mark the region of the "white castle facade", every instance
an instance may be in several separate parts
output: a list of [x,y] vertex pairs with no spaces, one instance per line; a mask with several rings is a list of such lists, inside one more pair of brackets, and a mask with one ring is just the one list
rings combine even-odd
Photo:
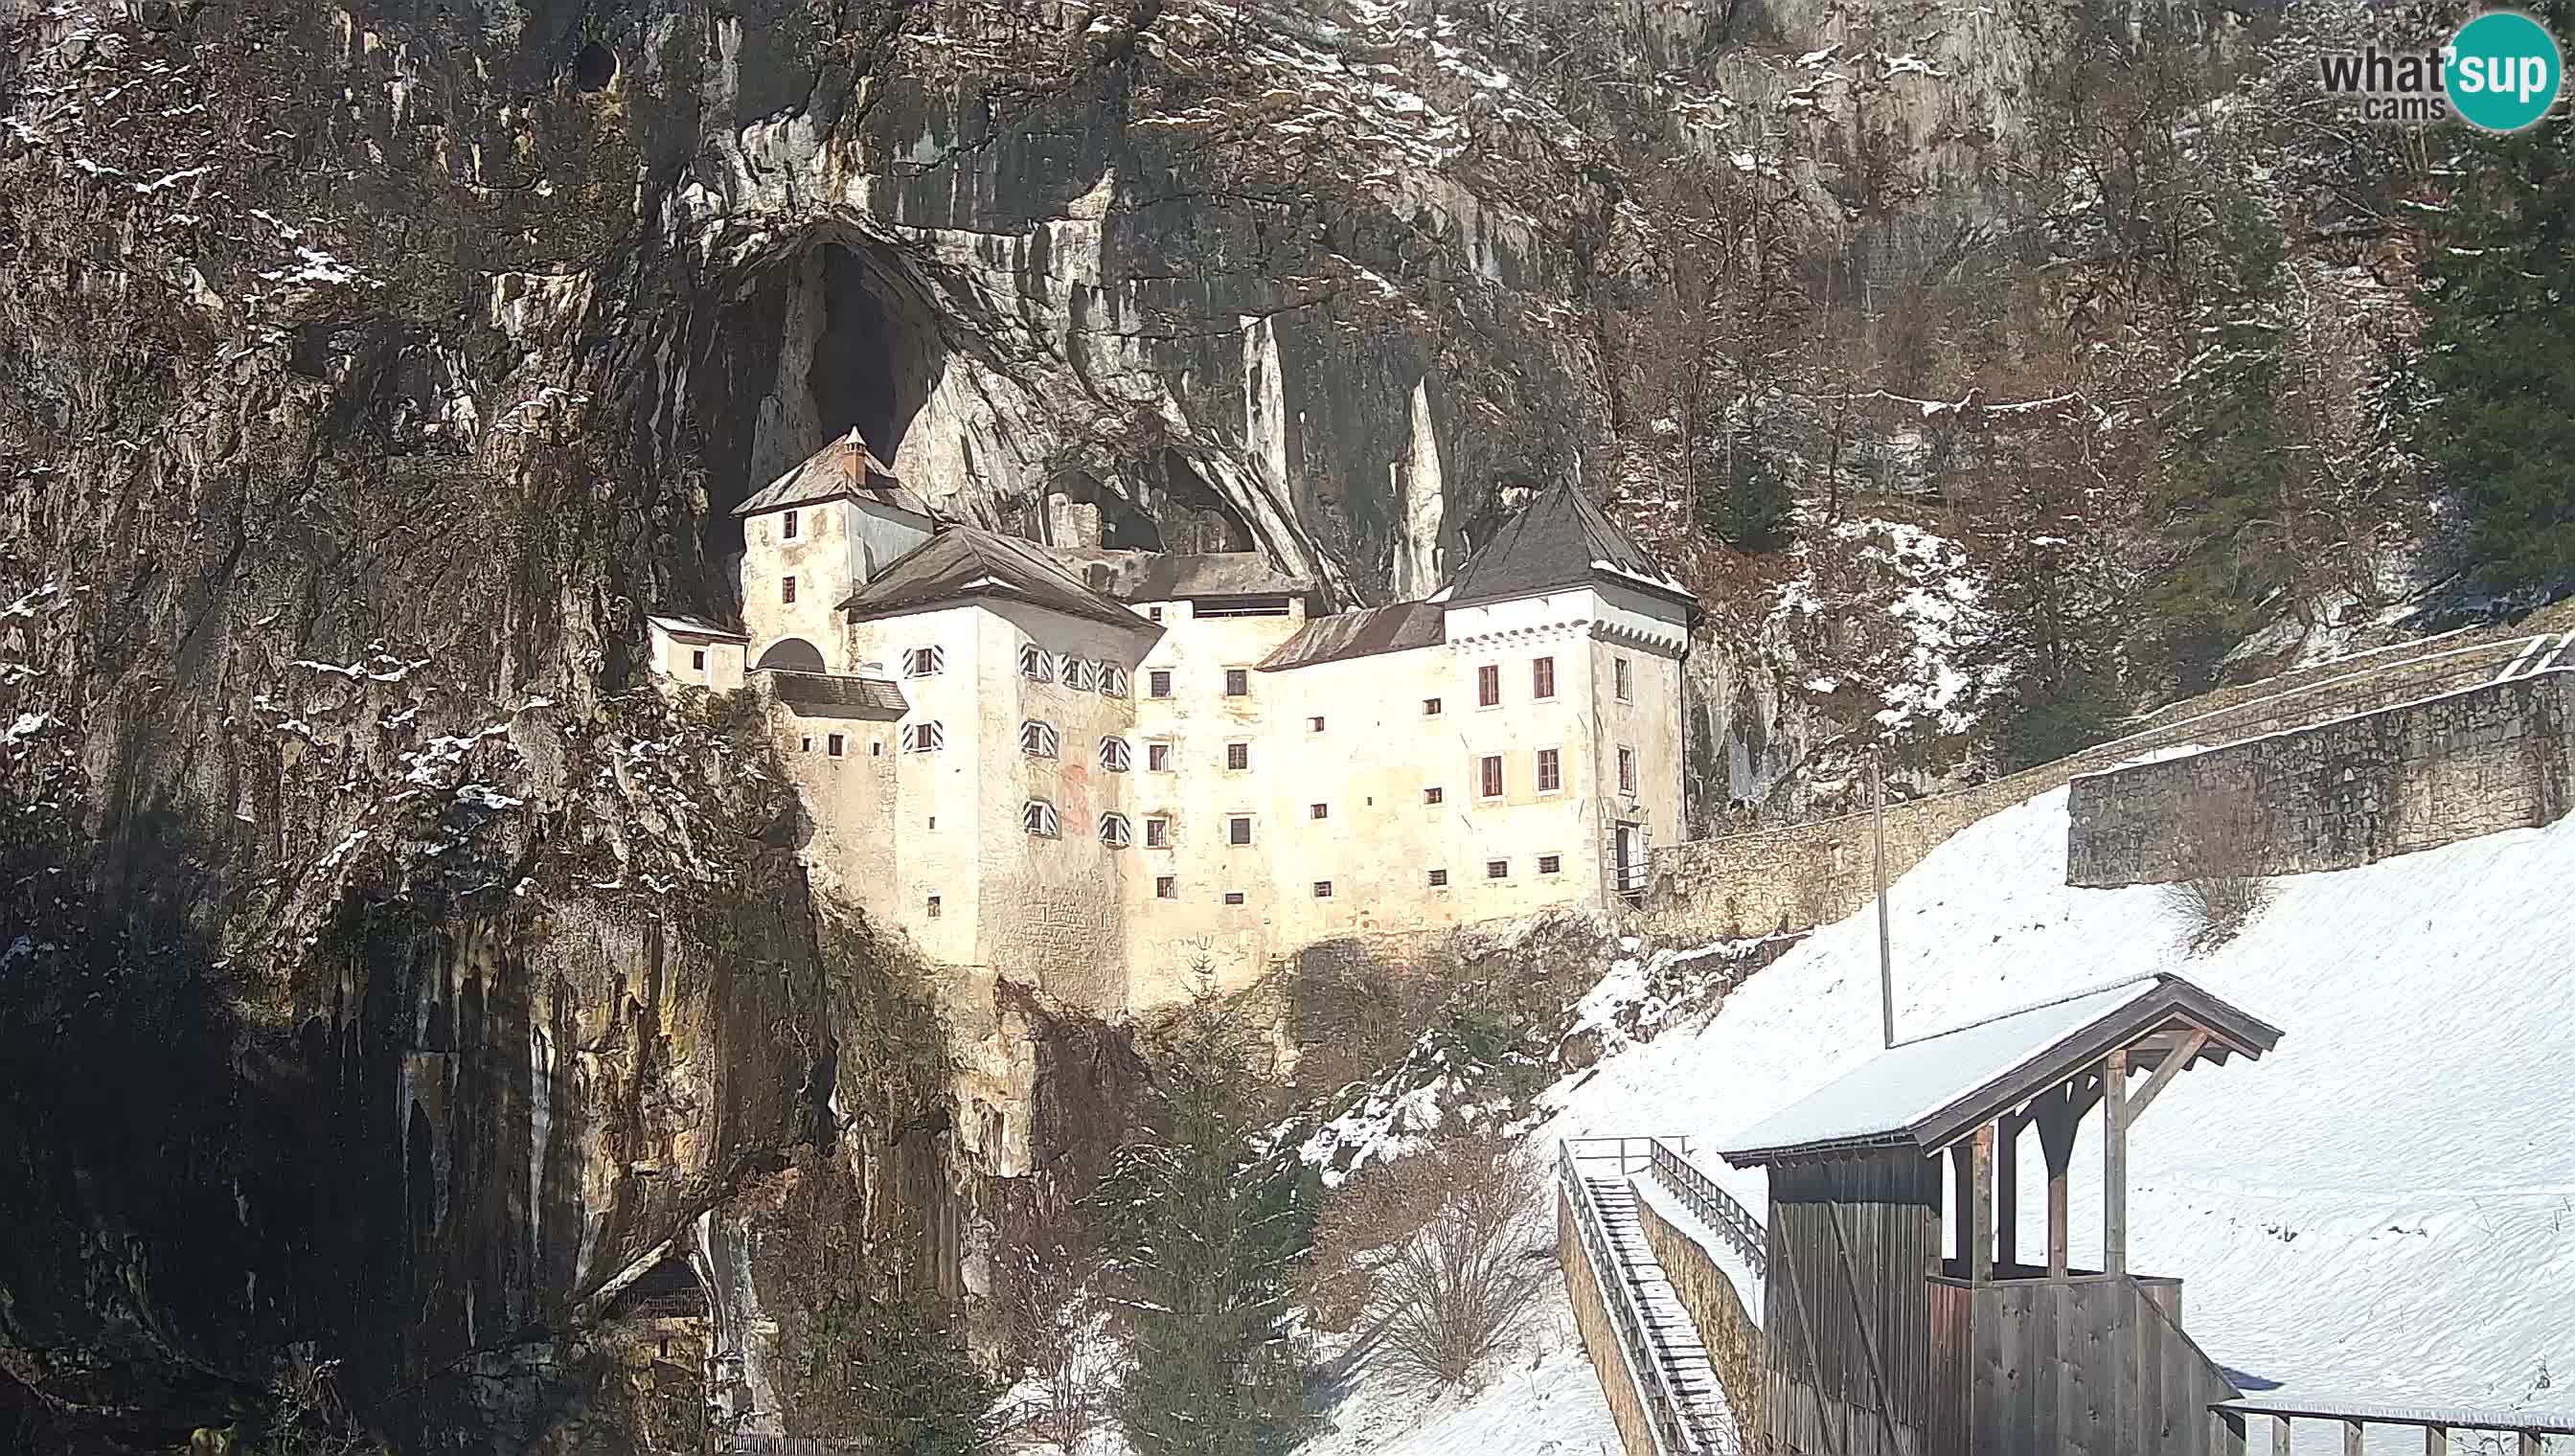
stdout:
[[1540,494],[1426,601],[1318,615],[1314,587],[1254,554],[1186,555],[1049,547],[938,520],[853,437],[837,442],[744,504],[743,630],[673,616],[651,619],[652,666],[665,681],[719,691],[756,687],[811,820],[804,852],[817,889],[907,933],[931,963],[1024,981],[1107,1016],[1133,1015],[1185,997],[1203,972],[1228,989],[1254,980],[1280,957],[1329,939],[1398,937],[1553,911],[1604,912],[1618,893],[1641,889],[1648,845],[1678,838],[1681,808],[1681,663],[1696,602],[1569,486]]

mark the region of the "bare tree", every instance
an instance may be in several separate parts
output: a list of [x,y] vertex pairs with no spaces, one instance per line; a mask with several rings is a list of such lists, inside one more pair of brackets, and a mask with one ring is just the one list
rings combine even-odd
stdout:
[[1458,1137],[1393,1167],[1372,1170],[1324,1220],[1326,1253],[1340,1243],[1342,1258],[1318,1260],[1329,1269],[1326,1293],[1360,1309],[1374,1332],[1382,1366],[1399,1381],[1450,1387],[1469,1384],[1515,1351],[1527,1332],[1536,1298],[1554,1276],[1546,1178],[1511,1141],[1490,1132]]

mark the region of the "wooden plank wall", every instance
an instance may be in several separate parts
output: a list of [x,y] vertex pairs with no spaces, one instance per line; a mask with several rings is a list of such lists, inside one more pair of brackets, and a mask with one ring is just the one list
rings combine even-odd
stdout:
[[1928,1456],[1923,1430],[1929,1406],[1929,1288],[1924,1274],[1936,1252],[1939,1200],[1936,1162],[1914,1153],[1772,1169],[1763,1345],[1770,1372],[1767,1402],[1774,1442],[1780,1453],[1832,1453],[1836,1456]]
[[2136,1282],[2122,1276],[2091,1276],[2062,1280],[2018,1280],[1973,1287],[1973,1353],[1968,1384],[1975,1456],[2212,1456],[2209,1406],[2237,1394],[2222,1373]]

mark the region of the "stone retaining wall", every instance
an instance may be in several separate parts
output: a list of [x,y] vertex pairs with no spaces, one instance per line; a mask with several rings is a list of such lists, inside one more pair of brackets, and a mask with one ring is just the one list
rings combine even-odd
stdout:
[[1657,1456],[1652,1429],[1612,1321],[1580,1243],[1568,1197],[1560,1186],[1557,1191],[1557,1249],[1559,1264],[1580,1339],[1619,1432],[1625,1456]]
[[2253,739],[2203,753],[2078,777],[2071,784],[2068,883],[2096,887],[2171,881],[2223,870],[2266,875],[2345,868],[2502,830],[2551,823],[2575,805],[2575,671],[2556,670]]
[[1760,1327],[1731,1280],[1695,1238],[1660,1216],[1647,1199],[1638,1199],[1641,1231],[1672,1289],[1695,1326],[1731,1410],[1744,1452],[1764,1451],[1764,1349]]
[[[2136,732],[2057,761],[1967,788],[1889,804],[1885,812],[1886,874],[1891,882],[1955,832],[2001,809],[2158,748],[2224,742],[2348,716],[2487,682],[2518,656],[2533,634],[2520,632],[2463,643],[2446,641],[2424,655],[2307,670],[2254,689],[2224,689]],[[1654,851],[1649,891],[1627,913],[1621,928],[1668,942],[1691,942],[1802,929],[1842,918],[1865,906],[1875,891],[1872,815],[1862,813],[1669,846]]]

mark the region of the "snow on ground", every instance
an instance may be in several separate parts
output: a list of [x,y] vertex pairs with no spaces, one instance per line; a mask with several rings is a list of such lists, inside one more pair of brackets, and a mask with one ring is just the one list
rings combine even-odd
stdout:
[[1329,1413],[1334,1428],[1303,1446],[1301,1456],[1621,1456],[1621,1444],[1596,1378],[1580,1346],[1562,1287],[1551,1282],[1536,1315],[1530,1347],[1472,1395],[1429,1398],[1388,1391],[1359,1371],[1350,1395]]
[[[2066,792],[2060,788],[1976,824],[1939,846],[1891,894],[1898,1037],[1926,1034],[2032,1001],[2155,970],[2174,970],[2283,1029],[2281,1046],[2263,1061],[2191,1070],[2168,1089],[2132,1132],[2131,1268],[2186,1278],[2184,1327],[2246,1386],[2394,1401],[2563,1408],[2575,1356],[2575,818],[2338,872],[2277,878],[2273,902],[2235,941],[2197,959],[2182,956],[2183,923],[2154,887],[2094,891],[2065,886]],[[1712,1021],[1624,1051],[1547,1094],[1556,1115],[1538,1137],[1627,1132],[1686,1133],[1711,1148],[1873,1054],[1879,1038],[1874,910],[1822,929],[1732,993]],[[2098,1258],[2098,1115],[2075,1153],[2075,1260]],[[2024,1150],[2021,1248],[2044,1247],[2035,1141]],[[1762,1178],[1703,1156],[1708,1171],[1757,1211],[1763,1207]]]

